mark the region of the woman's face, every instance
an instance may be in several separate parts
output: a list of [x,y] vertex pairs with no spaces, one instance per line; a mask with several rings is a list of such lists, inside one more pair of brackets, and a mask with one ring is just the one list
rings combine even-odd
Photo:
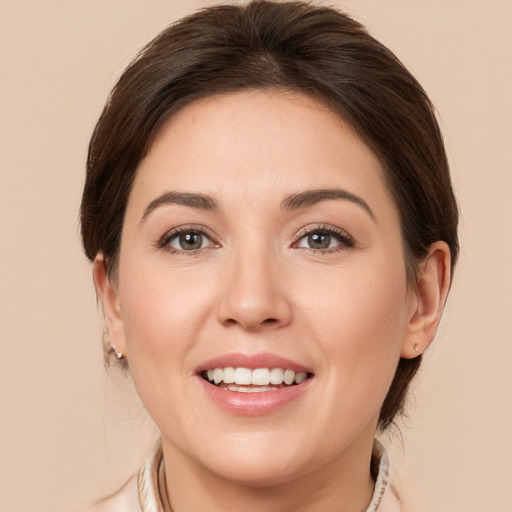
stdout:
[[212,97],[192,103],[173,116],[162,129],[147,156],[140,163],[126,211],[121,244],[118,275],[110,299],[104,297],[112,342],[126,354],[135,385],[147,410],[161,430],[165,456],[171,460],[236,481],[260,485],[282,482],[323,470],[336,471],[350,460],[368,460],[380,410],[402,351],[408,343],[408,325],[416,307],[416,296],[407,283],[397,208],[384,181],[383,169],[373,153],[342,120],[314,99],[299,94],[251,91]]

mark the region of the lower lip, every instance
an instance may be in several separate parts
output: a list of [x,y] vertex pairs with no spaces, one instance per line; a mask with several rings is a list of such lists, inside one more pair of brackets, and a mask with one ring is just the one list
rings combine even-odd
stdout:
[[285,406],[301,396],[308,388],[313,379],[309,378],[299,384],[270,391],[246,393],[242,392],[230,391],[211,384],[198,375],[201,387],[207,395],[217,406],[234,414],[249,416],[253,416],[269,414]]

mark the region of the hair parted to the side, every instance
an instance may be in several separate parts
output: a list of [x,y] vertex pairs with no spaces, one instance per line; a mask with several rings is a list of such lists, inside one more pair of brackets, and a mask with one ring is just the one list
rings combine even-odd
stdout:
[[[247,89],[276,89],[296,91],[317,98],[350,124],[380,160],[400,214],[406,266],[409,280],[414,283],[418,264],[427,256],[430,244],[441,239],[450,247],[452,271],[458,256],[458,209],[452,188],[444,145],[433,107],[422,87],[390,51],[368,34],[363,26],[337,10],[301,2],[279,2],[256,0],[243,5],[219,5],[201,10],[171,25],[145,47],[123,73],[110,95],[91,138],[87,162],[87,173],[81,208],[82,236],[86,255],[91,260],[102,250],[110,277],[115,273],[126,205],[138,164],[147,152],[160,128],[171,115],[188,103],[204,97]],[[408,387],[422,362],[420,356],[413,359],[400,359],[392,385],[381,410],[379,427],[386,430],[397,414],[402,412]]]

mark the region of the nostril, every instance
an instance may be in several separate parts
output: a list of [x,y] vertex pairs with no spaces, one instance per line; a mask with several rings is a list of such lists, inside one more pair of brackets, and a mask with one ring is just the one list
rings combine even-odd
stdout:
[[[279,320],[276,318],[267,318],[262,321],[260,325],[271,325],[279,323]],[[243,323],[233,318],[229,318],[225,320],[225,323],[231,325],[242,324],[243,326]],[[255,321],[255,325],[254,327],[258,324]]]

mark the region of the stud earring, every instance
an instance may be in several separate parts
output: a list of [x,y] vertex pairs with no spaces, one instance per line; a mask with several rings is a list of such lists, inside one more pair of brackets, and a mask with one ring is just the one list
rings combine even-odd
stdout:
[[124,358],[124,354],[122,352],[118,352],[115,346],[111,343],[111,347],[113,348],[115,355],[115,357],[119,360],[123,358]]
[[420,349],[419,344],[415,344],[414,347],[414,351],[418,353],[420,352]]

